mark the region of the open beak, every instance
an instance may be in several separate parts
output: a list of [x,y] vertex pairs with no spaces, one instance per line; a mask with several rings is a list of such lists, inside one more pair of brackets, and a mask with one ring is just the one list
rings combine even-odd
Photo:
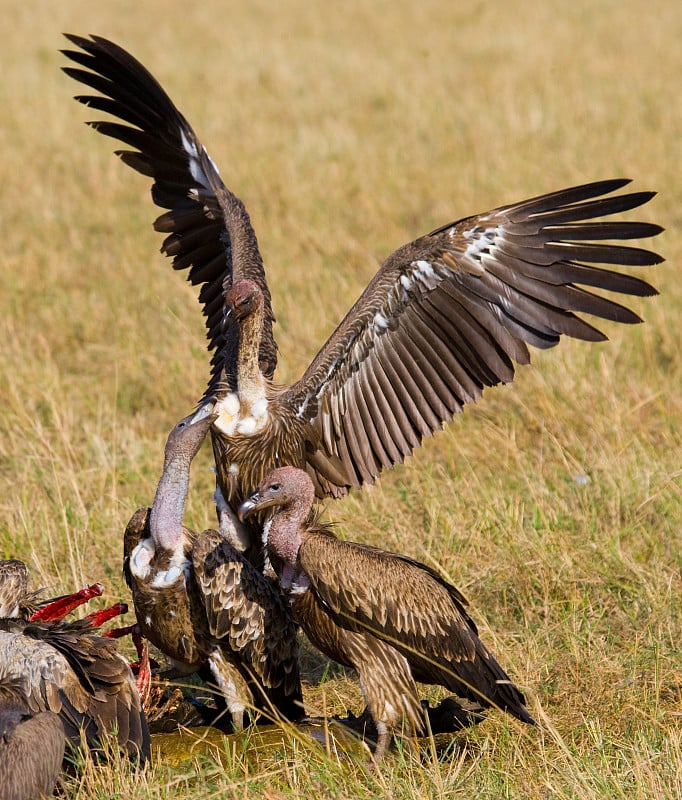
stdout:
[[258,503],[260,499],[258,492],[256,491],[244,500],[238,509],[238,515],[239,519],[242,523],[246,520],[258,510]]

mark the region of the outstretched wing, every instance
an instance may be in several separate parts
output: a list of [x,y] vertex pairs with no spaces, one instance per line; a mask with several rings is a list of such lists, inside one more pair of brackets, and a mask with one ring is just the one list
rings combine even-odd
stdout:
[[104,38],[96,36],[88,38],[67,34],[67,39],[81,49],[61,51],[70,59],[85,68],[64,67],[66,74],[101,94],[97,95],[80,95],[75,98],[78,102],[118,118],[121,122],[96,121],[88,123],[97,131],[120,141],[135,150],[119,150],[115,153],[133,169],[153,179],[152,198],[156,205],[169,210],[154,222],[155,229],[168,235],[161,250],[172,259],[176,270],[189,269],[189,282],[201,285],[199,297],[206,320],[210,350],[216,350],[212,358],[212,375],[207,394],[215,393],[222,364],[221,348],[224,293],[236,279],[250,278],[261,287],[265,300],[265,315],[260,352],[261,370],[270,377],[276,367],[276,347],[272,332],[273,317],[270,296],[255,234],[244,206],[224,185],[216,167],[190,125],[147,69],[125,50]]
[[438,229],[397,250],[386,261],[302,377],[279,400],[308,425],[308,462],[320,494],[343,494],[348,488],[375,481],[381,470],[400,461],[466,404],[479,398],[484,387],[512,381],[516,364],[529,363],[528,345],[546,349],[557,344],[562,334],[594,342],[607,337],[574,312],[623,323],[637,323],[641,319],[626,307],[592,292],[592,288],[636,296],[656,295],[656,289],[640,279],[595,265],[649,266],[661,262],[661,256],[647,250],[606,242],[655,236],[663,229],[650,223],[599,221],[593,219],[637,208],[654,195],[648,192],[602,197],[629,182],[618,179],[571,188],[470,217]]
[[298,654],[295,626],[279,593],[271,582],[215,531],[204,531],[196,537],[191,556],[196,580],[203,599],[210,634],[234,652],[260,679],[265,687],[270,688],[284,686],[287,693],[294,693],[299,685]]

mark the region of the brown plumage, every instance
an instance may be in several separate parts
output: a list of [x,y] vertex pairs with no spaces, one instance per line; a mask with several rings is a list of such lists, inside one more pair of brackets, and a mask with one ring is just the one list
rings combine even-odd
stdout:
[[295,626],[274,582],[255,569],[219,532],[208,530],[198,534],[181,525],[191,464],[213,421],[209,405],[204,404],[199,411],[180,421],[171,431],[166,445],[164,470],[158,485],[152,509],[139,509],[129,521],[124,538],[124,572],[129,583],[141,632],[184,672],[207,671],[222,693],[235,726],[241,729],[245,707],[256,706],[294,719],[303,715]]
[[[29,620],[39,607],[44,604],[42,590],[28,591],[28,570],[24,562],[16,559],[8,559],[0,561],[0,619],[17,618]],[[63,598],[54,598],[58,600]]]
[[0,800],[34,800],[39,797],[51,795],[60,772],[65,751],[64,727],[58,715],[50,711],[32,712],[19,680],[0,679]]
[[[662,261],[657,254],[643,249],[602,242],[654,236],[662,230],[656,224],[597,220],[643,205],[654,195],[649,192],[605,196],[629,183],[621,179],[602,181],[547,194],[450,223],[397,249],[384,263],[297,383],[281,391],[271,386],[276,362],[271,302],[256,238],[244,205],[225,187],[215,166],[193,130],[152,75],[126,51],[101,37],[67,36],[80,49],[63,51],[82,68],[65,67],[67,74],[104,95],[78,95],[77,101],[120,118],[121,122],[90,122],[95,129],[134,149],[117,151],[124,162],[153,180],[152,196],[156,204],[169,210],[156,220],[155,227],[168,235],[162,247],[177,269],[189,269],[189,281],[202,286],[199,297],[205,315],[213,367],[206,394],[220,397],[219,414],[212,431],[220,487],[227,502],[234,508],[271,468],[290,464],[306,469],[314,481],[317,496],[337,495],[376,479],[381,470],[403,461],[421,442],[488,387],[513,380],[516,364],[529,363],[529,347],[550,348],[564,335],[595,342],[607,338],[577,313],[628,324],[641,321],[631,310],[590,290],[594,289],[636,296],[655,295],[655,289],[640,279],[595,265],[649,266]],[[249,343],[240,355],[233,327],[223,321],[225,293],[228,309],[244,305],[240,329]],[[241,288],[256,285],[262,298],[255,304]]]
[[401,722],[412,732],[423,731],[423,719],[415,681],[442,685],[458,695],[486,706],[500,707],[524,722],[533,723],[522,695],[478,637],[477,628],[465,610],[466,601],[460,592],[427,566],[402,555],[338,539],[311,515],[314,498],[314,484],[303,470],[287,467],[273,470],[240,508],[240,517],[270,509],[271,517],[265,528],[268,550],[277,568],[282,587],[289,595],[294,616],[313,643],[333,660],[357,668],[361,687],[379,734],[376,757],[382,756],[392,732],[400,729]]
[[68,739],[74,747],[80,747],[83,735],[89,747],[98,751],[105,739],[112,737],[131,756],[146,758],[149,754],[149,733],[133,676],[125,659],[118,653],[116,643],[95,633],[89,620],[70,622],[29,622],[26,609],[34,604],[35,594],[28,591],[28,573],[22,561],[0,561],[0,679],[14,681],[26,699],[31,712],[51,711],[59,715]]

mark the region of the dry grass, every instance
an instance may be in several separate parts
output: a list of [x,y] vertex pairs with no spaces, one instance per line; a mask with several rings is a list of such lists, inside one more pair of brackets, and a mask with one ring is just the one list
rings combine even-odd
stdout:
[[[373,776],[294,737],[282,757],[255,764],[234,751],[175,769],[158,765],[139,778],[125,766],[86,770],[66,788],[76,798],[287,797],[676,798],[682,791],[681,532],[682,374],[679,357],[682,125],[682,14],[674,1],[459,4],[440,1],[314,4],[293,1],[241,3],[113,2],[23,0],[3,8],[0,101],[2,267],[0,335],[0,555],[27,559],[36,581],[58,592],[94,579],[106,582],[111,600],[127,596],[120,575],[121,533],[131,512],[152,497],[166,431],[195,401],[207,377],[202,324],[192,291],[159,256],[147,183],[115,161],[110,144],[81,125],[87,114],[69,98],[78,89],[59,72],[60,30],[103,34],[123,43],[154,71],[193,124],[254,218],[273,288],[283,381],[293,380],[371,276],[379,259],[403,242],[452,218],[581,181],[624,175],[661,194],[642,214],[669,229],[655,244],[669,260],[650,273],[662,296],[639,304],[645,326],[607,329],[612,341],[599,347],[570,342],[537,357],[513,386],[495,389],[378,486],[327,508],[347,536],[409,553],[440,566],[472,599],[474,615],[503,664],[526,690],[541,727],[529,731],[498,714],[445,749],[425,747],[421,761],[399,753]],[[309,703],[339,711],[360,704],[356,686],[333,672],[308,691]],[[210,523],[208,454],[203,452],[195,470],[187,517],[196,527]]]

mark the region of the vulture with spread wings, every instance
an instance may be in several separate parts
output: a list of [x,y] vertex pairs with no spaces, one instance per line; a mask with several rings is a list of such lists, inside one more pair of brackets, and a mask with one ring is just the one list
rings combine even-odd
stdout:
[[197,285],[213,354],[205,399],[218,397],[218,416],[211,429],[220,489],[228,505],[235,509],[273,467],[291,465],[304,468],[313,479],[317,497],[344,495],[350,488],[373,482],[383,469],[399,463],[455,413],[480,396],[484,388],[513,380],[515,365],[529,363],[529,347],[550,348],[565,335],[589,341],[601,341],[607,337],[579,314],[627,324],[641,321],[634,312],[593,289],[635,296],[654,295],[655,289],[642,280],[607,266],[645,267],[662,261],[655,252],[614,242],[656,236],[662,229],[653,223],[602,219],[646,204],[653,192],[611,194],[629,183],[623,179],[606,180],[551,193],[452,222],[401,247],[389,256],[301,377],[290,387],[278,390],[271,384],[276,365],[271,298],[256,237],[243,203],[225,187],[215,165],[191,127],[152,75],[126,51],[104,38],[67,35],[76,48],[63,51],[79,67],[65,67],[67,74],[98,93],[78,96],[77,101],[119,119],[91,122],[92,127],[131,148],[116,152],[126,164],[152,179],[152,200],[165,210],[154,226],[167,235],[161,250]]

